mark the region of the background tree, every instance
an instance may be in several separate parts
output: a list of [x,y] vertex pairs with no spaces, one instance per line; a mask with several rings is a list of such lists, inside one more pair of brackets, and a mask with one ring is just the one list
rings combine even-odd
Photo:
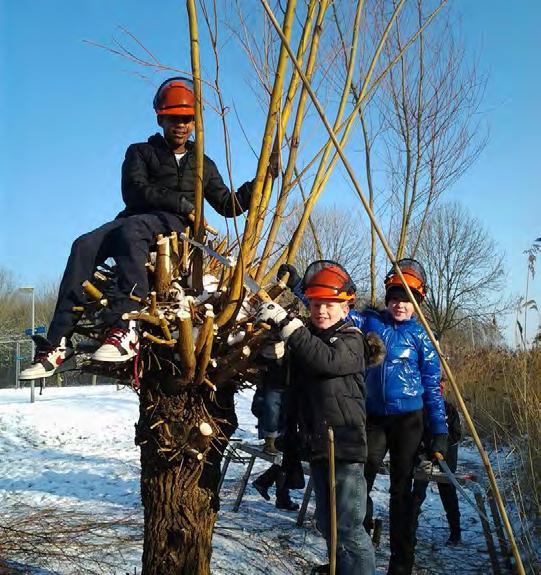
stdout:
[[[0,383],[11,384],[15,377],[16,345],[14,341],[21,341],[20,353],[25,357],[25,362],[29,362],[31,353],[31,339],[25,335],[25,330],[31,327],[31,305],[30,296],[19,291],[15,275],[8,269],[0,267],[0,341],[11,343],[0,343]],[[57,289],[55,285],[36,286],[35,299],[35,326],[48,325],[55,305]]]
[[[369,284],[369,263],[367,257],[369,246],[369,239],[368,230],[359,229],[360,215],[355,211],[347,211],[335,206],[327,207],[319,206],[312,212],[310,229],[304,234],[296,259],[296,266],[301,274],[312,261],[319,259],[330,259],[338,262],[346,268],[357,286],[359,296],[366,294]],[[281,231],[281,238],[283,242],[287,242],[298,224],[294,219],[285,223]]]
[[[478,113],[487,80],[477,71],[475,64],[466,58],[453,12],[447,10],[436,23],[424,29],[426,18],[439,3],[429,0],[418,0],[405,5],[390,34],[379,63],[381,69],[389,68],[381,87],[358,110],[361,127],[360,137],[364,150],[361,165],[364,170],[370,205],[385,224],[397,258],[414,257],[426,222],[438,199],[473,163],[486,144],[487,135]],[[369,64],[369,48],[381,34],[388,20],[389,3],[372,2],[366,11],[371,15],[363,21],[363,47],[358,78],[352,85],[353,99],[356,103],[362,94],[364,74]],[[346,34],[351,18],[351,9],[345,2],[334,6],[334,20],[342,46],[342,61],[348,66]],[[377,290],[377,255],[381,253],[372,229],[371,260],[371,296],[374,304]],[[410,49],[403,51],[413,36],[415,40]]]
[[426,269],[429,289],[426,300],[427,315],[434,329],[441,337],[450,330],[468,322],[473,318],[477,321],[483,319],[492,321],[495,313],[506,306],[501,303],[500,293],[505,278],[503,262],[503,256],[480,222],[466,211],[460,204],[454,203],[441,204],[429,217],[419,243],[417,255]]

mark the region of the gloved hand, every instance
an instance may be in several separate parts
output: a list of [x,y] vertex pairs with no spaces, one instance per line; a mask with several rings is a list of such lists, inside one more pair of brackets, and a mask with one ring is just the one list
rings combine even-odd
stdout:
[[261,356],[266,359],[271,360],[277,360],[283,358],[285,353],[285,344],[283,340],[278,342],[270,342],[262,347],[260,351]]
[[298,318],[289,319],[286,310],[278,304],[274,302],[266,302],[261,305],[256,316],[256,323],[264,322],[277,327],[280,329],[279,333],[280,337],[283,341],[287,340],[295,330],[303,326],[303,322]]
[[447,453],[448,443],[448,434],[438,434],[433,437],[430,448],[430,455],[433,460],[437,459],[436,458],[435,453],[438,452],[445,458]]
[[280,175],[281,167],[281,163],[280,152],[279,150],[275,152],[272,152],[269,161],[269,171],[273,179],[276,179]]
[[274,302],[264,302],[259,308],[256,315],[256,323],[260,323],[262,322],[267,323],[271,325],[277,325],[283,320],[287,317],[287,313],[285,309],[278,304]]
[[301,278],[297,270],[293,265],[285,263],[280,265],[277,272],[277,281],[281,281],[281,280],[286,273],[290,273],[286,283],[287,287],[292,290],[301,282]]

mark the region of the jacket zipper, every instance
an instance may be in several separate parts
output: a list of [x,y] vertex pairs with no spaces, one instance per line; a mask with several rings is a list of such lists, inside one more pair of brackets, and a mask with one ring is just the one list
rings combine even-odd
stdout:
[[[385,415],[388,415],[387,411],[386,402],[386,392],[385,394],[386,388],[386,367],[387,361],[388,360],[384,359],[383,366],[383,382],[382,389],[383,401],[384,411]],[[396,326],[396,322],[393,322],[392,326],[391,339],[392,339],[394,344]]]

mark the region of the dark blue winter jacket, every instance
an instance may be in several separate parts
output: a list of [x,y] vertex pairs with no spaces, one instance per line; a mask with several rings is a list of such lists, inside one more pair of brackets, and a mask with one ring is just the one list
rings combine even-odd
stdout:
[[440,388],[440,378],[441,374],[439,357],[425,330],[415,317],[404,321],[395,321],[388,311],[368,308],[361,312],[354,310],[350,311],[348,318],[365,333],[374,332],[383,340],[387,350],[384,361],[380,364],[367,370],[365,377],[367,392],[366,408],[368,414],[379,415],[389,415],[409,412],[421,409],[425,407],[431,432],[435,434],[447,434],[447,429],[444,404]]

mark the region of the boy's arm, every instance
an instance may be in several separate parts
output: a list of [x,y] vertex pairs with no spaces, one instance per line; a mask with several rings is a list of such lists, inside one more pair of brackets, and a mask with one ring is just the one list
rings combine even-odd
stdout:
[[332,344],[327,344],[318,337],[312,334],[305,326],[295,330],[288,340],[288,346],[294,354],[295,361],[309,369],[310,373],[323,377],[338,377],[351,374],[364,372],[364,345],[362,336],[357,330],[349,332],[342,332]]
[[430,429],[433,435],[440,435],[447,434],[448,432],[444,402],[440,387],[441,370],[439,357],[431,341],[423,330],[420,340],[419,350],[421,379],[424,390],[423,395],[424,404],[428,418]]
[[239,187],[235,195],[236,202],[234,204],[234,197],[224,182],[214,162],[209,158],[205,156],[205,169],[207,182],[204,191],[204,197],[219,214],[229,218],[241,214],[249,208],[253,181],[245,183]]
[[151,184],[149,178],[147,163],[137,145],[129,145],[122,167],[122,196],[127,208],[137,211],[146,211],[161,210],[184,215],[189,214],[195,207],[176,190]]

